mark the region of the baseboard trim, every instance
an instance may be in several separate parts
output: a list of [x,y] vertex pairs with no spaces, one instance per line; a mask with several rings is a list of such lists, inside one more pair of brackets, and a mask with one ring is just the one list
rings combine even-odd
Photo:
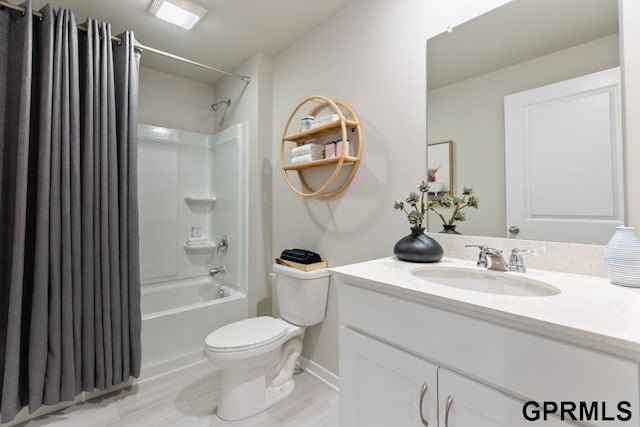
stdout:
[[323,382],[333,389],[339,392],[339,377],[315,362],[310,360],[303,356],[298,357],[298,364],[300,367],[311,375]]

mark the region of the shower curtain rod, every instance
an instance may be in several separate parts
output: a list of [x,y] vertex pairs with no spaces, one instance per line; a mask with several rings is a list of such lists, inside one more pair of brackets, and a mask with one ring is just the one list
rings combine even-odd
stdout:
[[[142,44],[136,41],[135,43],[135,47],[143,51],[147,51],[155,54],[202,68],[211,71],[248,82],[252,81],[250,77],[225,71],[182,57],[157,49]],[[0,6],[21,12],[24,16],[26,10],[24,7],[7,2],[3,0],[0,0]],[[32,11],[33,15],[39,18],[43,18],[43,14],[36,11]],[[122,41],[119,37],[111,36],[111,40],[121,43]],[[82,25],[78,25],[78,28],[83,31],[86,31],[86,27]]]

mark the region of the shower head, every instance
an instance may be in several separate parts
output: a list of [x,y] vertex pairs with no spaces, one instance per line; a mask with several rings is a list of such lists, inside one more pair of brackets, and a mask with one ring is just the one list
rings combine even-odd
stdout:
[[229,99],[221,101],[211,104],[211,109],[212,107],[213,111],[218,111],[218,109],[222,106],[226,106],[227,109],[231,104],[231,100]]

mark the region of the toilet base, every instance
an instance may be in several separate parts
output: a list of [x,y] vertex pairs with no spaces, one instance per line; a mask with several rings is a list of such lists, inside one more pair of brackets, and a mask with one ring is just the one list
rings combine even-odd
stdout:
[[265,382],[265,375],[259,373],[246,371],[238,372],[222,371],[222,386],[220,398],[217,407],[217,416],[221,419],[227,421],[235,421],[247,418],[265,410],[290,396],[293,392],[295,388],[295,382],[291,379],[277,386],[266,387]]
[[265,354],[262,358],[253,359],[252,363],[242,362],[235,366],[228,366],[222,370],[220,396],[217,409],[217,416],[221,419],[227,421],[234,421],[247,418],[265,410],[290,396],[296,387],[292,377],[296,361],[302,349],[302,337],[304,330],[295,330],[296,336],[291,338],[271,354]]
[[292,378],[283,384],[276,387],[271,387],[267,388],[266,393],[268,405],[267,407],[270,407],[275,404],[285,399],[292,394],[295,388],[295,384]]

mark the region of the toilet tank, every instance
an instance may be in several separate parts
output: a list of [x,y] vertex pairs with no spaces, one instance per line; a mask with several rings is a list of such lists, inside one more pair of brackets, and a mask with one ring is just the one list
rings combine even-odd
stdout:
[[273,271],[275,275],[276,293],[281,317],[290,323],[304,327],[314,325],[323,321],[325,317],[329,282],[329,271],[325,268],[307,272],[278,264],[273,264]]

